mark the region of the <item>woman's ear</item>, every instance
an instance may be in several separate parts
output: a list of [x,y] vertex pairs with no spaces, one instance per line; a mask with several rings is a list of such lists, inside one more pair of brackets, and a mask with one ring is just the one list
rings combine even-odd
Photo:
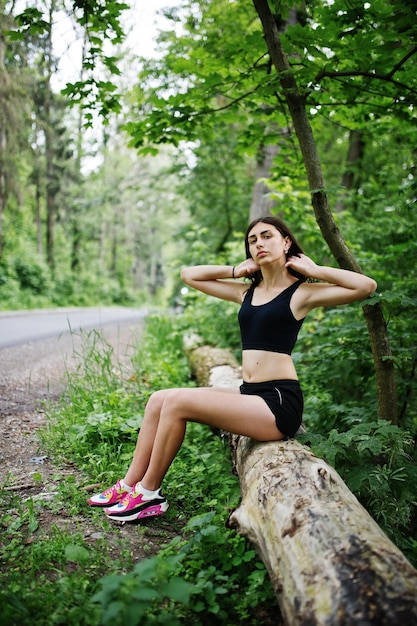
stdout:
[[284,250],[286,255],[288,253],[290,248],[291,248],[292,242],[292,240],[287,235],[284,240]]

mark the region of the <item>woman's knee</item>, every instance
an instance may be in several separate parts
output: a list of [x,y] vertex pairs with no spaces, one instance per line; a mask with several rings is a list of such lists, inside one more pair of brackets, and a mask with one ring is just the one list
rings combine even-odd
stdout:
[[185,417],[184,413],[184,409],[186,405],[187,392],[187,388],[183,389],[179,388],[175,388],[167,390],[164,396],[162,405],[161,410],[161,418],[163,415],[173,417],[177,416],[181,418]]
[[154,413],[155,412],[159,414],[165,400],[168,390],[162,389],[164,390],[159,390],[153,393],[148,400],[146,407],[146,411]]

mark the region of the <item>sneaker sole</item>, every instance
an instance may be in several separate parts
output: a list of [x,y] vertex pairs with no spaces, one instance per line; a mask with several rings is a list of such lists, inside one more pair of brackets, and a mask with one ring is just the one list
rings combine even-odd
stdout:
[[154,505],[143,510],[125,514],[122,513],[118,514],[106,513],[107,518],[110,519],[123,522],[132,521],[163,515],[167,510],[169,506],[167,502],[165,502],[160,504]]

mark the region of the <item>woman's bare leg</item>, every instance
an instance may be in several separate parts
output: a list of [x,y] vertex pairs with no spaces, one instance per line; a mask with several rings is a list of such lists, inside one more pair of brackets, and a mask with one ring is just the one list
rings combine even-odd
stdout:
[[[223,389],[188,388],[167,390],[161,398],[162,404],[160,408],[158,424],[153,433],[154,438],[150,455],[150,437],[146,449],[148,465],[144,474],[138,478],[145,489],[154,490],[159,488],[168,469],[183,442],[187,421],[191,421],[201,423],[233,433],[244,435],[262,441],[279,440],[284,438],[277,428],[275,418],[264,400],[258,396],[241,395],[238,390],[225,394]],[[139,461],[137,467],[143,468]]]
[[128,470],[125,476],[124,481],[127,485],[132,486],[141,480],[145,473],[148,467],[157,430],[158,428],[161,408],[164,401],[167,390],[161,390],[152,394],[146,406],[143,421],[139,433],[132,461]]
[[[152,394],[146,406],[143,421],[139,433],[137,442],[132,461],[124,478],[124,482],[131,487],[136,483],[141,481],[146,472],[149,464],[160,419],[161,410],[167,395],[171,394],[175,390],[170,389],[158,391]],[[227,388],[221,388],[216,391],[224,393],[239,393],[238,390]],[[212,392],[214,388],[205,388],[206,391]],[[181,443],[184,436],[185,432],[182,435]]]

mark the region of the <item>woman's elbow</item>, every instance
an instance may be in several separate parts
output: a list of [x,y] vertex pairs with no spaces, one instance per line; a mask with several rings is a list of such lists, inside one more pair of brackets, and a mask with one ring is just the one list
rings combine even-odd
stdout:
[[373,279],[369,277],[365,277],[368,278],[363,286],[362,294],[363,292],[363,299],[369,297],[376,291],[377,287],[377,282]]
[[180,277],[183,282],[187,284],[190,284],[192,280],[192,275],[191,269],[193,268],[187,267],[184,268],[183,267],[180,273]]
[[187,283],[187,272],[188,268],[182,268],[180,273],[180,277],[183,282]]

